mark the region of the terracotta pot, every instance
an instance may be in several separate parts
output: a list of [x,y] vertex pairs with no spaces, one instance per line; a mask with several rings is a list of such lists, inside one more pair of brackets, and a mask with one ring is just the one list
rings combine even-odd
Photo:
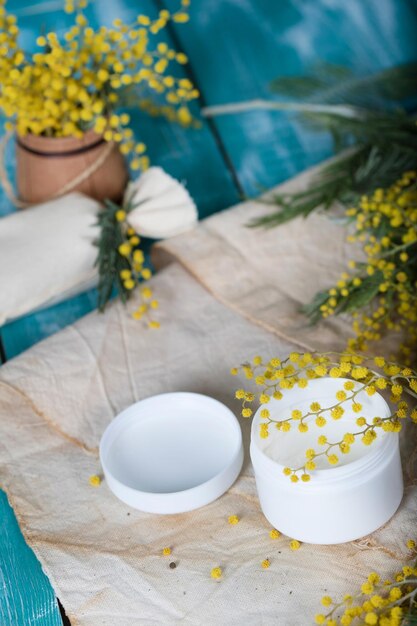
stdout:
[[[80,139],[70,137],[66,138],[50,138],[34,135],[18,136],[16,143],[17,181],[18,194],[22,200],[31,203],[38,203],[50,199],[63,189],[63,187],[85,171],[109,149],[109,145],[103,138],[90,130]],[[72,188],[71,191],[79,191],[100,201],[108,198],[117,202],[121,200],[128,178],[128,174],[126,164],[116,144],[111,144],[110,152],[101,165],[84,180]]]

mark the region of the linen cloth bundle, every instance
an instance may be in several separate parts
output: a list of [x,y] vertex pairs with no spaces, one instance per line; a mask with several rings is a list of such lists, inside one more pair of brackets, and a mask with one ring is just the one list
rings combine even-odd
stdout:
[[[0,219],[0,325],[40,308],[51,305],[84,291],[98,283],[98,272],[95,263],[97,251],[93,244],[98,235],[97,219],[102,204],[80,193],[72,193],[36,206],[28,210],[17,212]],[[129,213],[128,221],[139,235],[154,238],[168,238],[188,230],[194,226],[198,218],[196,207],[186,188],[175,179],[158,167],[152,167],[128,185],[124,201],[131,200],[135,207]]]
[[92,242],[97,235],[96,221],[100,203],[79,193],[71,193],[57,200],[44,203],[30,209],[14,213],[0,219],[0,326],[6,322],[17,318],[41,307],[50,305],[92,287],[97,281],[97,271],[94,267],[96,252]]
[[[194,231],[157,247],[154,259],[165,267],[151,282],[160,302],[160,330],[150,332],[128,316],[120,302],[112,305],[103,317],[94,312],[0,369],[0,482],[7,492],[25,536],[39,558],[73,624],[91,625],[172,624],[254,624],[292,626],[312,623],[322,595],[337,597],[356,591],[371,570],[388,577],[408,558],[405,541],[414,536],[417,518],[416,450],[407,450],[405,499],[393,520],[365,540],[338,546],[303,545],[298,552],[290,552],[287,538],[269,539],[269,525],[260,511],[248,451],[250,422],[241,420],[247,455],[240,478],[222,498],[200,510],[176,516],[154,516],[130,509],[112,496],[105,483],[94,490],[87,478],[100,471],[96,447],[106,426],[117,413],[133,402],[156,393],[185,390],[209,394],[238,411],[233,391],[248,382],[227,376],[230,368],[257,354],[282,357],[291,351],[305,347],[333,349],[343,347],[351,325],[344,320],[329,320],[313,330],[296,311],[317,289],[329,287],[344,267],[348,256],[344,228],[319,215],[269,231],[245,228],[245,224],[263,209],[250,201],[206,220]],[[210,579],[211,567],[222,566],[224,574],[220,582]],[[293,189],[304,186],[310,174],[305,174],[291,182]],[[226,518],[234,513],[241,518],[236,526],[229,525]],[[173,549],[168,559],[160,553],[165,545]],[[259,564],[268,556],[271,567],[264,571]],[[169,561],[176,561],[177,568],[169,569]]]

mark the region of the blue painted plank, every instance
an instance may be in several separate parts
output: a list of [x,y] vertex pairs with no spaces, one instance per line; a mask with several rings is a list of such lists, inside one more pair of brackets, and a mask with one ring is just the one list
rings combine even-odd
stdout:
[[97,305],[97,294],[95,288],[71,299],[48,308],[37,312],[7,324],[1,329],[1,333],[4,349],[8,359],[16,356],[34,344],[48,336],[57,332],[66,326],[74,322],[82,316],[95,309]]
[[[192,28],[175,30],[188,54],[205,100],[208,104],[216,104],[271,97],[270,82],[278,76],[304,74],[321,60],[351,66],[361,75],[417,58],[417,9],[415,0],[351,0],[345,3],[334,0],[315,0],[311,2],[303,0],[222,0],[222,2],[193,2],[190,13]],[[296,122],[292,116],[284,113],[256,111],[232,116],[216,118],[216,124],[245,192],[249,195],[257,195],[260,189],[268,188],[329,156],[332,150],[330,139],[326,134],[311,132]]]
[[13,511],[9,505],[5,494],[0,490],[0,626],[63,626],[54,593],[33,552],[26,544],[16,521]]

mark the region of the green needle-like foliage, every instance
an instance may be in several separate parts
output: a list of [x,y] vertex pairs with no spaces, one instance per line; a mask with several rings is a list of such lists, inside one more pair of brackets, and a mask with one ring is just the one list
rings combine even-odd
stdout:
[[123,232],[123,224],[116,219],[116,213],[121,208],[110,200],[106,200],[104,209],[99,213],[98,220],[100,232],[96,244],[98,249],[98,253],[95,265],[98,267],[99,274],[98,293],[98,308],[102,312],[110,298],[115,287],[124,303],[132,293],[124,287],[120,274],[121,270],[130,270],[130,264],[127,258],[119,254],[118,250],[119,246],[125,242],[126,238]]

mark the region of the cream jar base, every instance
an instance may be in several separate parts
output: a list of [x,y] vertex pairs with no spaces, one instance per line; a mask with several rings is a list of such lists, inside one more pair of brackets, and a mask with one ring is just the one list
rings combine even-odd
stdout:
[[[400,505],[403,494],[403,483],[398,434],[379,430],[377,440],[370,447],[358,442],[351,463],[347,454],[342,465],[331,466],[311,472],[311,481],[293,483],[283,473],[284,466],[289,464],[289,458],[293,453],[299,461],[300,451],[290,446],[302,446],[302,453],[311,446],[302,433],[292,432],[291,439],[286,439],[287,433],[272,430],[268,440],[259,437],[259,425],[262,421],[259,408],[253,419],[250,451],[254,469],[260,505],[265,516],[272,525],[286,535],[307,543],[318,544],[337,544],[359,539],[375,531],[389,521]],[[285,419],[298,404],[320,398],[322,406],[331,406],[336,392],[343,385],[344,379],[321,379],[309,382],[308,388],[285,391],[282,400],[271,400],[268,407],[274,419]],[[386,417],[390,415],[390,409],[380,394],[369,397],[362,391],[363,397],[358,397],[370,419],[375,416]],[[355,424],[357,415],[347,413],[346,417],[337,423],[342,433],[359,429]],[[278,444],[264,443],[276,435]],[[327,434],[324,427],[319,434]]]

